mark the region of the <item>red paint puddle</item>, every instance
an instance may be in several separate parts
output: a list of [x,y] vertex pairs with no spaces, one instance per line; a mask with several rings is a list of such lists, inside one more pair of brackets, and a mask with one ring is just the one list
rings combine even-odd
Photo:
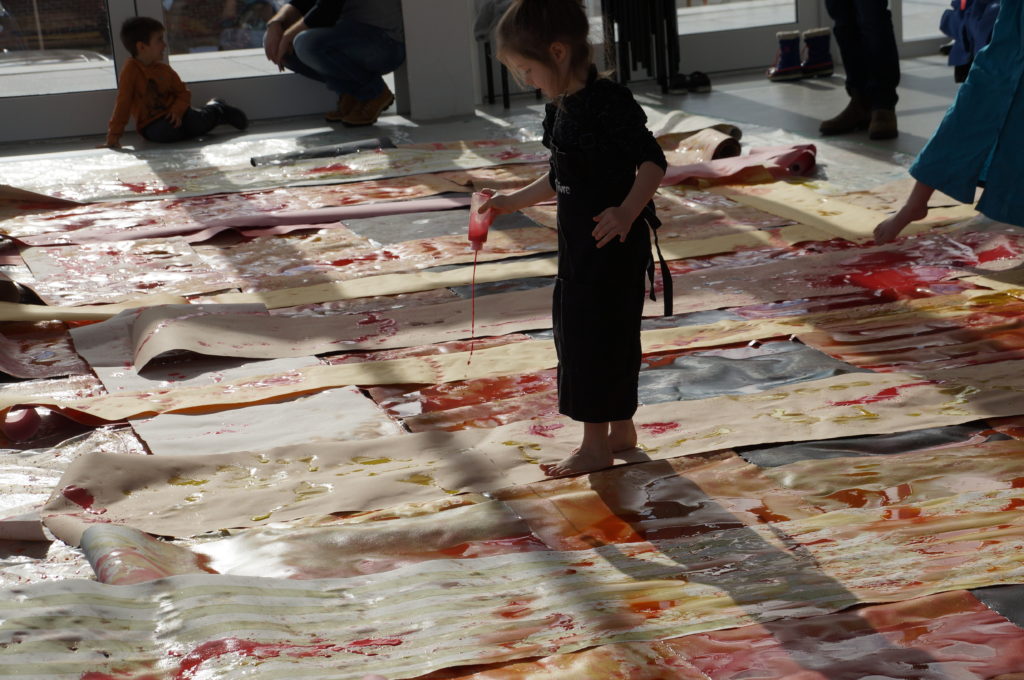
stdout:
[[640,424],[640,428],[653,436],[658,436],[677,429],[681,426],[677,423],[673,422],[656,422],[652,423],[648,423]]
[[672,608],[675,603],[674,601],[646,601],[642,602],[630,602],[628,605],[632,612],[646,615],[646,618],[652,618],[656,616],[662,611]]
[[106,512],[106,508],[97,510],[92,508],[95,499],[89,491],[83,488],[74,485],[70,485],[61,489],[61,494],[70,501],[81,507],[87,512],[94,514],[102,514]]
[[884,498],[884,494],[878,491],[868,490],[856,488],[840,490],[824,497],[844,503],[853,508],[858,508],[865,507],[871,498]]
[[1020,255],[1019,251],[1012,249],[1006,245],[1001,245],[996,247],[981,251],[976,252],[979,263],[984,263],[1002,259],[1013,259]]
[[898,397],[901,389],[917,386],[935,384],[931,381],[920,381],[896,386],[884,389],[875,394],[860,398],[860,399],[836,402],[829,402],[829,406],[842,406],[865,405],[890,400]]
[[765,523],[783,522],[790,521],[789,517],[775,513],[763,505],[749,511],[761,521]]

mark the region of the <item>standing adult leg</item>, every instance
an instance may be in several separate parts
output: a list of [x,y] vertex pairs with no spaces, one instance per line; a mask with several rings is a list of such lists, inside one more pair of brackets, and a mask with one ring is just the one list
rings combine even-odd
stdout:
[[863,90],[866,73],[864,45],[857,19],[856,0],[826,0],[826,8],[833,21],[833,33],[842,59],[846,77],[846,91],[851,99],[842,112],[833,118],[823,121],[820,126],[820,132],[825,135],[843,134],[867,127],[870,119],[870,113]]
[[872,116],[869,125],[869,136],[873,139],[885,139],[897,136],[895,108],[898,99],[897,88],[900,78],[899,57],[888,0],[855,0],[855,7],[863,47],[865,72],[862,78],[861,88]]

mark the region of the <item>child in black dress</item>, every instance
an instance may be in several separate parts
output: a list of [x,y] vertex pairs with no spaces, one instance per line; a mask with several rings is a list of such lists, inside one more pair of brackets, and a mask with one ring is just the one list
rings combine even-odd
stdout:
[[589,24],[580,0],[515,0],[495,28],[498,56],[526,86],[539,89],[552,101],[545,108],[543,144],[552,151],[549,173],[521,190],[494,196],[481,210],[493,209],[501,215],[557,196],[559,263],[553,303],[554,336],[558,359],[559,412],[585,424],[582,444],[569,457],[544,471],[551,476],[588,472],[611,465],[615,452],[635,449],[637,433],[632,419],[637,407],[638,376],[641,359],[640,328],[647,274],[653,279],[650,229],[658,226],[652,200],[666,169],[665,156],[646,125],[646,116],[628,89],[598,75],[590,57]]

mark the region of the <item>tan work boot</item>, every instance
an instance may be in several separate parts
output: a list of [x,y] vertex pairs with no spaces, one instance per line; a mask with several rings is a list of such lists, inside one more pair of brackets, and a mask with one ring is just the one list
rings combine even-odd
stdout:
[[850,101],[841,113],[833,118],[821,122],[819,130],[822,135],[833,135],[844,134],[868,127],[871,117],[870,113],[860,97],[851,97]]
[[870,112],[870,122],[868,128],[869,138],[873,140],[878,140],[891,139],[898,136],[897,122],[895,111],[891,109],[876,109]]
[[372,99],[364,101],[357,100],[356,104],[348,114],[341,119],[343,124],[350,126],[365,126],[374,124],[382,112],[388,108],[394,101],[394,95],[386,85],[384,90],[378,95]]
[[325,120],[329,122],[338,122],[342,121],[344,117],[350,114],[358,102],[352,95],[346,93],[339,96],[337,103],[337,108],[329,112],[324,115]]

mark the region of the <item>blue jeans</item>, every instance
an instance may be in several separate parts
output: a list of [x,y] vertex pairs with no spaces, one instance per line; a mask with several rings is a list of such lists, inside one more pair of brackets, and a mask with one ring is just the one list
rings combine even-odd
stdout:
[[331,28],[309,28],[296,37],[293,44],[294,51],[285,58],[284,65],[294,72],[325,83],[329,89],[339,95],[349,94],[361,101],[373,99],[384,91],[385,85],[382,75],[392,72],[405,61],[405,45],[393,39],[377,27],[352,21],[341,20]]

